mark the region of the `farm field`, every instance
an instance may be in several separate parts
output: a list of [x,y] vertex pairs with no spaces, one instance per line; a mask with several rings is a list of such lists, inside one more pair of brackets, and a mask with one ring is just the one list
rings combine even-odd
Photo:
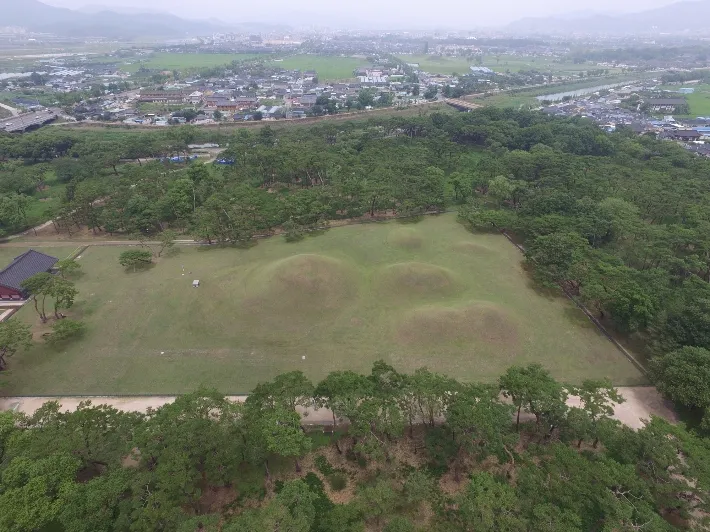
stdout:
[[142,67],[149,69],[176,70],[180,70],[192,68],[211,67],[226,65],[233,61],[240,61],[259,57],[259,54],[220,54],[198,53],[191,54],[169,53],[155,53],[143,60],[124,65],[122,69],[127,72],[132,73],[136,72]]
[[710,116],[710,84],[700,84],[696,85],[691,85],[695,88],[695,92],[686,96],[689,105],[690,115],[694,117],[701,116],[707,117]]
[[[573,73],[601,68],[590,63],[586,64],[577,64],[560,62],[545,58],[538,57],[534,58],[519,58],[503,55],[497,56],[485,55],[482,65],[498,72],[528,70],[551,71],[561,73]],[[465,57],[442,57],[431,55],[401,55],[399,58],[409,63],[419,63],[420,69],[431,73],[448,74],[458,73],[460,74],[468,72],[471,66],[480,66],[474,61],[469,62]],[[610,74],[618,70],[611,68]]]
[[[411,371],[422,366],[466,380],[494,381],[509,365],[538,362],[548,367],[559,380],[575,383],[587,378],[610,377],[617,386],[644,383],[641,374],[566,299],[536,292],[522,268],[520,253],[500,235],[473,235],[456,222],[455,214],[428,218],[416,224],[386,223],[340,227],[289,245],[281,237],[264,240],[249,249],[183,248],[146,271],[126,272],[116,261],[123,248],[93,246],[82,254],[83,274],[76,280],[80,295],[68,314],[87,323],[87,335],[58,352],[42,343],[38,320],[30,304],[15,316],[36,326],[36,346],[11,358],[11,371],[1,388],[2,395],[87,394],[170,394],[190,391],[203,384],[227,393],[243,393],[282,372],[299,369],[315,380],[334,370],[368,371],[375,360],[383,359],[401,370]],[[0,258],[6,262],[24,250],[0,248]],[[61,258],[73,251],[49,248],[45,251]],[[198,289],[190,287],[194,278],[202,282]]]
[[[688,101],[689,111],[687,115],[675,113],[674,116],[683,117],[697,117],[701,116],[706,117],[710,116],[710,84],[690,84],[686,85],[664,85],[659,87],[660,90],[676,93],[680,87],[691,87],[695,89],[694,93],[690,94],[673,94],[667,95],[667,97],[680,98],[684,98]],[[656,113],[660,117],[664,113]]]
[[334,81],[354,79],[353,71],[359,67],[367,66],[369,63],[364,59],[352,57],[328,56],[323,56],[304,54],[286,57],[281,60],[271,62],[270,66],[278,66],[288,69],[297,69],[302,71],[309,70],[315,70],[318,74],[319,82]]

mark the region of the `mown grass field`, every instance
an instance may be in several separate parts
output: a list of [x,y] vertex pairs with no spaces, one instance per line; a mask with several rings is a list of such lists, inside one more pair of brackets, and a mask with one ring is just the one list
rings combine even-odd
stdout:
[[[86,320],[87,336],[59,351],[46,346],[40,338],[31,350],[14,357],[2,390],[3,395],[174,393],[189,391],[203,384],[233,393],[249,392],[254,385],[285,371],[300,369],[315,380],[334,370],[345,369],[367,372],[374,361],[382,358],[401,370],[411,371],[422,366],[466,380],[494,381],[509,365],[541,362],[563,381],[578,382],[586,378],[610,377],[618,386],[644,382],[640,374],[565,298],[536,292],[522,268],[520,253],[500,235],[472,235],[449,214],[410,224],[394,222],[336,228],[298,243],[286,244],[281,237],[261,241],[251,249],[184,248],[145,271],[127,272],[117,262],[121,247],[92,247],[81,256],[84,273],[76,282],[81,294],[70,316]],[[37,326],[38,321],[30,305],[16,316]],[[18,255],[23,250],[2,248],[0,258]],[[196,289],[190,286],[195,278],[203,283]]]
[[126,64],[121,68],[125,71],[131,73],[137,72],[142,67],[147,69],[166,70],[182,70],[194,68],[206,68],[226,65],[234,61],[239,61],[261,57],[257,54],[219,54],[197,53],[155,53],[143,59],[132,60],[132,64]]
[[315,70],[318,74],[319,81],[323,82],[347,80],[354,79],[353,71],[357,68],[367,66],[369,63],[364,59],[352,57],[328,56],[324,56],[304,54],[300,54],[283,58],[270,63],[271,66],[303,71],[310,70]]

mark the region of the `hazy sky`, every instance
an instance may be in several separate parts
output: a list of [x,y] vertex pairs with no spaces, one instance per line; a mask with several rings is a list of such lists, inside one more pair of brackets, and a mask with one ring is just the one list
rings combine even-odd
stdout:
[[[371,16],[385,23],[397,21],[396,27],[442,25],[453,27],[479,26],[503,24],[526,16],[538,16],[591,10],[595,12],[610,13],[640,11],[673,3],[678,0],[578,0],[574,2],[567,0],[498,0],[494,1],[448,0],[437,0],[430,2],[419,0],[356,0],[352,2],[344,2],[336,0],[258,0],[251,2],[242,0],[42,0],[46,3],[62,7],[79,8],[88,5],[98,5],[121,8],[168,11],[183,18],[215,18],[233,22],[287,22],[290,16],[297,18],[299,23],[312,14],[316,24],[332,20],[340,25],[352,18],[354,27]],[[444,12],[447,8],[456,10],[455,14]]]

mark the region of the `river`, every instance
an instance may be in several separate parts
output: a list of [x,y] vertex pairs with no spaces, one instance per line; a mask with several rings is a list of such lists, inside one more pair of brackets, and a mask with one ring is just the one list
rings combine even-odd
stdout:
[[[0,73],[0,80],[5,80],[15,78],[26,78],[31,76],[33,72],[28,72],[24,73]],[[45,72],[41,72],[38,74],[42,74],[42,75],[46,74]]]
[[627,81],[625,82],[605,85],[586,88],[582,88],[575,90],[537,96],[537,100],[541,101],[545,100],[552,101],[559,101],[568,96],[571,97],[582,96],[587,94],[591,94],[600,90],[606,89],[610,89],[635,83],[632,81]]

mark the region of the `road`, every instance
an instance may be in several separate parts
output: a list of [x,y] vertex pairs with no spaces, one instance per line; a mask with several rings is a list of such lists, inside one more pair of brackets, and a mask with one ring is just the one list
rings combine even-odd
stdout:
[[25,113],[0,121],[0,131],[5,131],[9,133],[14,133],[23,132],[30,128],[43,125],[54,120],[59,116],[60,112],[52,109],[48,109],[40,111]]
[[[93,404],[106,404],[122,411],[145,412],[149,408],[157,408],[175,400],[175,396],[124,396],[68,397],[12,397],[0,398],[0,411],[11,410],[31,414],[46,402],[54,400],[58,401],[64,410],[74,410],[81,401],[91,400]],[[674,423],[677,419],[670,403],[661,397],[657,390],[653,387],[622,387],[618,389],[625,402],[615,407],[614,418],[634,429],[643,428],[643,420],[648,420],[652,415],[662,417]],[[333,419],[330,411],[326,409],[298,409],[304,417],[304,424],[331,424]],[[580,406],[579,398],[571,397],[568,402],[568,406]],[[247,396],[229,396],[230,400],[243,402]]]
[[6,104],[0,103],[0,107],[9,111],[13,117],[19,115],[21,111],[17,109]]

